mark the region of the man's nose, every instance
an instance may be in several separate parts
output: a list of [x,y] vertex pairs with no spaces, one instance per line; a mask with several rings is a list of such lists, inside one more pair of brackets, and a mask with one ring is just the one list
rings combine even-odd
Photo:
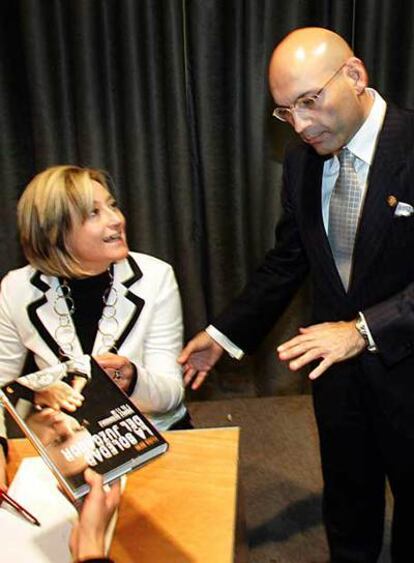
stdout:
[[296,112],[292,112],[292,125],[296,133],[300,134],[311,124],[311,120],[305,115]]

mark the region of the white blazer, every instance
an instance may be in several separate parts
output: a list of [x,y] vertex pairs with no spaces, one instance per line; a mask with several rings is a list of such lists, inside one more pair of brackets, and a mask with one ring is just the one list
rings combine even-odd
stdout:
[[[118,293],[116,314],[119,324],[115,337],[115,345],[119,355],[125,356],[136,365],[138,374],[137,384],[130,398],[155,424],[159,430],[165,430],[185,414],[183,402],[184,392],[181,369],[176,360],[182,346],[183,330],[181,303],[177,283],[171,266],[155,257],[138,253],[130,253],[128,257],[114,265],[113,284]],[[44,275],[29,265],[9,272],[2,281],[0,295],[0,385],[17,378],[21,373],[28,350],[33,352],[36,364],[41,369],[59,363],[59,346],[54,335],[59,321],[53,307],[59,282],[56,277]],[[98,331],[93,348],[92,355],[104,352],[102,336]],[[74,355],[83,354],[80,342],[76,337],[74,344]]]

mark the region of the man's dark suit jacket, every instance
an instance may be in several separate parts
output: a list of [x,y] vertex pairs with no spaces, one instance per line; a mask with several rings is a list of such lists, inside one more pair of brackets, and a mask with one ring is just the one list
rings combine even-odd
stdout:
[[218,329],[246,352],[252,353],[276,321],[305,277],[309,272],[313,289],[313,323],[356,319],[359,310],[363,312],[378,348],[378,353],[364,352],[356,358],[333,366],[314,383],[314,390],[318,395],[317,404],[321,415],[335,416],[339,405],[331,406],[336,384],[340,386],[341,374],[358,371],[376,395],[381,408],[399,428],[409,428],[414,436],[414,215],[407,217],[395,217],[395,200],[414,205],[414,113],[389,106],[387,111],[368,179],[368,187],[355,243],[353,268],[348,294],[344,290],[334,262],[323,223],[321,205],[321,189],[324,158],[317,155],[311,147],[302,143],[288,152],[285,159],[282,196],[283,214],[276,228],[276,244],[243,292],[213,324]]

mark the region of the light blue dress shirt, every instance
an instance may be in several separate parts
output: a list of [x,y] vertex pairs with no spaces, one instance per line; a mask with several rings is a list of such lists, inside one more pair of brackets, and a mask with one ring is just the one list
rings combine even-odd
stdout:
[[[368,173],[373,160],[379,134],[384,120],[386,109],[386,103],[379,93],[372,89],[368,88],[367,90],[374,98],[374,102],[367,118],[363,124],[351,140],[346,146],[355,157],[354,164],[360,185],[362,188],[361,210],[366,193]],[[322,184],[322,205],[323,223],[328,234],[329,214],[329,206],[330,200],[339,172],[339,161],[336,155],[325,162],[323,171]]]

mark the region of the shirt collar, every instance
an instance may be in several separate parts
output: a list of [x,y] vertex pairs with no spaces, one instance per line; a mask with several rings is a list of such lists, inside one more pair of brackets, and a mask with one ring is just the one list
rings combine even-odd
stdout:
[[367,118],[357,132],[346,146],[355,156],[369,165],[371,165],[376,146],[377,139],[383,124],[387,105],[385,101],[378,92],[371,88],[367,88],[368,93],[374,98],[374,102]]

